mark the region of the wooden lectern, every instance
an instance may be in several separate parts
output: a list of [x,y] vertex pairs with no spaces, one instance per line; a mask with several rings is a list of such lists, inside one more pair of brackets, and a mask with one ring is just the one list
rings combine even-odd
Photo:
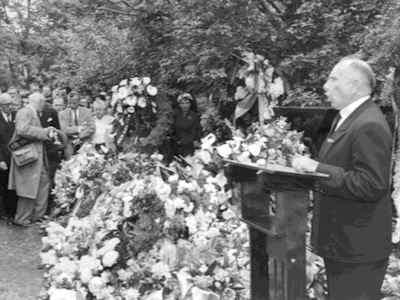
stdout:
[[[306,292],[306,240],[307,218],[310,201],[309,195],[315,179],[322,179],[330,176],[326,174],[316,173],[303,173],[297,172],[292,168],[276,165],[268,165],[264,167],[254,164],[246,164],[230,160],[226,160],[225,172],[228,178],[241,183],[242,220],[249,225],[251,277],[251,300],[302,300],[307,299]],[[275,204],[274,213],[270,207]]]

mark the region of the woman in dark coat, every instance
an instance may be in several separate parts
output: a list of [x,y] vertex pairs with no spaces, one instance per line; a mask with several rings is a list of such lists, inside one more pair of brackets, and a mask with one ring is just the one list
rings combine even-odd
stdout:
[[180,155],[185,156],[194,154],[194,149],[200,147],[201,129],[200,121],[200,117],[196,110],[195,102],[192,96],[188,93],[180,94],[177,100],[179,105],[179,110],[175,116],[174,127],[174,135],[176,146],[176,155]]

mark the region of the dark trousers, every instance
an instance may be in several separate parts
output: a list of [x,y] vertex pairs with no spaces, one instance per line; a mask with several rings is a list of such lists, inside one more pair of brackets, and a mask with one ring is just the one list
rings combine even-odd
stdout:
[[0,170],[0,184],[2,191],[2,195],[0,195],[0,215],[5,216],[14,216],[16,211],[17,203],[18,198],[15,191],[13,190],[9,190],[8,187],[8,183],[9,171],[7,170]]
[[327,275],[329,300],[381,300],[381,288],[388,264],[388,258],[379,261],[367,263],[353,263],[341,262],[325,259],[325,266]]

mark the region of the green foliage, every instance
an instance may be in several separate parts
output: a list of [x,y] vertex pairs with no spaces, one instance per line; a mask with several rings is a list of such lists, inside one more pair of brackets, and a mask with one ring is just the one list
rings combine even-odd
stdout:
[[[164,100],[169,108],[179,91],[210,95],[223,105],[232,101],[237,85],[241,83],[236,77],[237,72],[244,63],[239,55],[243,49],[266,57],[285,83],[286,103],[305,105],[317,104],[323,93],[322,87],[332,66],[343,56],[357,54],[371,61],[381,82],[389,67],[400,62],[399,53],[400,38],[398,33],[400,8],[396,0],[336,0],[332,1],[286,0],[186,0],[180,1],[98,0],[45,0],[27,1],[18,0],[6,2],[7,10],[0,8],[0,77],[0,87],[11,84],[24,85],[32,81],[57,85],[68,85],[95,94],[134,74],[138,76],[150,76],[166,93]],[[159,118],[163,125],[171,126],[170,107],[169,114]],[[224,118],[233,116],[220,111]],[[10,11],[19,12],[13,16]],[[155,135],[160,136],[161,130]]]
[[303,88],[299,87],[292,90],[288,92],[287,96],[281,103],[282,106],[293,106],[308,107],[323,106],[327,106],[327,103],[324,102],[324,100],[321,95],[319,95],[313,91],[308,91]]

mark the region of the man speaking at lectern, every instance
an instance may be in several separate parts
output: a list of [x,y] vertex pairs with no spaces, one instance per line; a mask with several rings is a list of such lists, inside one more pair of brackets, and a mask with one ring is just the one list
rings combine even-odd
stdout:
[[391,239],[392,219],[390,199],[391,145],[392,141],[390,129],[381,111],[370,98],[375,85],[375,76],[370,66],[364,61],[353,58],[347,58],[340,61],[332,70],[324,87],[325,92],[332,107],[339,110],[329,133],[320,150],[318,161],[305,157],[298,157],[293,162],[293,166],[297,171],[326,173],[330,175],[329,179],[317,181],[315,191],[312,230],[312,245],[316,253],[324,259],[328,282],[329,300],[376,300],[381,299],[380,289],[383,281],[392,247]]

